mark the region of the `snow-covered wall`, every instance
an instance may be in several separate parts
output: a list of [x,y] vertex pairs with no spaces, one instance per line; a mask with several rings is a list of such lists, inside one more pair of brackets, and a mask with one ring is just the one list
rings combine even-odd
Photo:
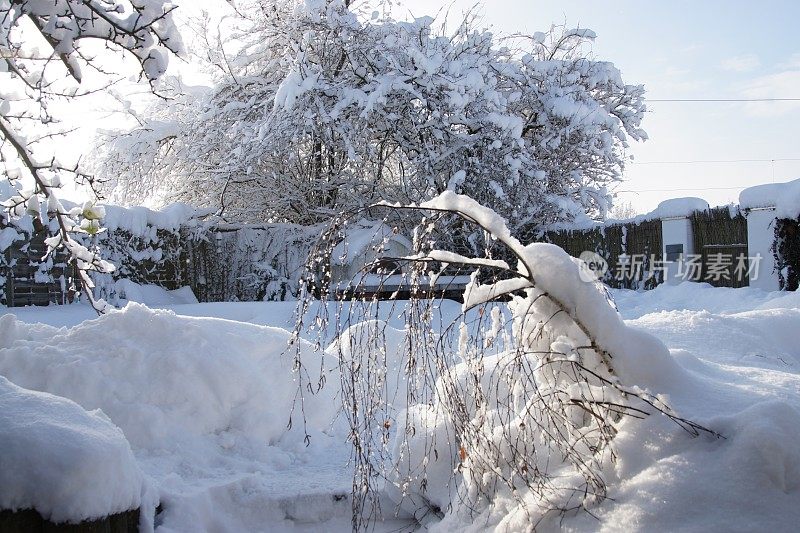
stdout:
[[775,208],[775,218],[795,219],[800,215],[800,178],[789,182],[765,184],[748,188],[741,192],[739,198],[740,208],[744,210],[755,210],[759,208]]
[[779,279],[775,267],[776,263],[773,251],[773,246],[775,239],[775,233],[776,211],[775,207],[759,207],[746,210],[748,241],[748,256],[759,265],[756,273],[750,276],[750,286],[769,291],[775,291],[780,289]]
[[698,198],[679,198],[661,202],[654,212],[661,219],[662,229],[662,253],[665,263],[664,281],[670,284],[679,284],[682,280],[679,272],[685,272],[685,258],[698,252],[694,249],[694,236],[692,230],[691,215],[696,211],[709,209],[708,203]]
[[796,220],[800,215],[800,179],[784,183],[765,184],[749,188],[742,191],[739,198],[740,208],[746,213],[748,225],[748,256],[760,258],[758,276],[749,285],[772,291],[781,289],[781,274],[776,267],[776,229],[777,219]]

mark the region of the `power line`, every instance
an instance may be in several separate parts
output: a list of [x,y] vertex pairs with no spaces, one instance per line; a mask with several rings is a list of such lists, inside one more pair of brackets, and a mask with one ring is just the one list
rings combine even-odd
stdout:
[[793,98],[701,98],[693,99],[695,98],[679,99],[658,99],[646,98],[646,102],[727,102],[793,102],[800,101],[800,97]]
[[752,187],[754,185],[741,185],[743,186],[725,187],[716,187],[694,188],[683,188],[661,189],[646,189],[628,190],[614,191],[617,193],[629,193],[652,192],[673,192],[696,191],[723,190],[734,190]]
[[770,162],[783,162],[800,161],[800,158],[772,158],[768,159],[725,159],[703,160],[663,161],[632,161],[631,164],[638,165],[671,164],[699,164],[734,163]]

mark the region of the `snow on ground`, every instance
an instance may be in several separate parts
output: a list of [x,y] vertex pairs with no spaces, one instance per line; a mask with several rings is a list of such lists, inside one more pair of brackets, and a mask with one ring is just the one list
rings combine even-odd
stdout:
[[[149,483],[157,487],[164,510],[156,520],[157,531],[349,531],[350,489],[349,452],[340,423],[330,424],[336,399],[328,395],[311,399],[305,410],[310,416],[311,445],[306,449],[298,426],[285,429],[295,387],[288,357],[283,351],[293,320],[293,302],[255,302],[249,303],[171,304],[164,310],[151,310],[137,303],[97,320],[86,306],[9,309],[0,319],[0,373],[18,386],[64,396],[90,410],[100,408],[124,432]],[[600,522],[586,515],[569,517],[561,526],[570,530],[792,531],[800,521],[800,319],[800,293],[768,293],[755,289],[727,289],[687,283],[646,292],[612,291],[621,314],[629,325],[649,331],[665,343],[684,371],[685,382],[664,383],[664,392],[679,413],[723,433],[728,439],[690,438],[666,422],[627,427],[618,443],[620,462],[608,473],[611,499],[595,510]],[[149,288],[139,292],[152,307],[169,303]],[[378,530],[410,529],[409,521],[402,519],[380,524]],[[444,318],[455,315],[460,305],[450,301],[441,307]],[[381,317],[395,327],[401,324],[394,311]]]
[[56,521],[80,520],[84,518],[100,518],[139,507],[145,492],[144,478],[124,434],[100,411],[87,412],[73,401],[47,393],[25,390],[0,375],[0,500],[0,509],[33,508]]

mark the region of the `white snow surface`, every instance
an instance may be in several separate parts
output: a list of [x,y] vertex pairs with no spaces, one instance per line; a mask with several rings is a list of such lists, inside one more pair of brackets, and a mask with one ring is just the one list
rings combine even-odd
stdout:
[[[158,531],[348,531],[350,502],[333,498],[350,491],[349,450],[341,420],[335,422],[337,378],[333,357],[316,366],[328,373],[328,385],[319,396],[306,398],[312,446],[305,448],[298,425],[287,431],[288,414],[296,389],[290,354],[283,354],[293,311],[292,302],[170,304],[170,310],[154,310],[134,303],[105,317],[91,319],[91,310],[83,305],[12,309],[0,321],[0,374],[20,386],[63,396],[90,410],[100,408],[124,433],[146,478],[156,489],[165,510],[154,525]],[[662,417],[625,421],[616,440],[619,461],[604,468],[610,499],[592,510],[600,520],[581,514],[542,524],[543,530],[594,531],[736,531],[755,530],[792,531],[800,521],[800,330],[800,293],[768,293],[754,288],[730,289],[686,282],[645,292],[612,291],[625,326],[654,335],[669,348],[666,354],[648,339],[642,366],[622,373],[664,397],[679,414],[721,432],[727,438],[691,437]],[[521,516],[500,511],[463,522],[454,517],[430,527],[436,531],[449,529],[518,531],[526,524]],[[457,314],[460,305],[449,301],[440,308],[444,320]],[[396,310],[379,317],[400,328]],[[633,352],[622,359],[635,364]]]
[[[310,449],[303,444],[302,425],[296,415],[293,431],[286,430],[298,386],[291,371],[291,355],[283,355],[290,335],[286,330],[212,318],[179,317],[169,310],[154,310],[132,302],[122,310],[80,324],[70,329],[21,322],[10,312],[0,317],[0,374],[20,386],[69,398],[89,410],[100,409],[122,429],[145,473],[161,487],[161,499],[171,503],[164,519],[168,522],[198,490],[237,491],[242,484],[264,484],[285,494],[304,488],[325,487],[324,493],[345,493],[350,479],[340,474],[346,462],[346,448],[326,452],[327,435],[336,410],[332,386],[304,402],[309,431],[314,437]],[[302,472],[302,464],[311,451],[326,453],[329,475],[312,480],[303,477],[302,484],[281,471]],[[174,519],[188,529],[190,523],[183,517]],[[89,513],[90,509],[67,508],[72,512]],[[234,522],[227,531],[242,530]],[[152,506],[143,513],[153,513]]]
[[[84,519],[97,518],[138,508],[145,490],[144,477],[122,432],[100,410],[88,412],[73,401],[47,393],[25,390],[0,375],[0,498],[0,509],[7,510],[37,509],[44,517],[56,522],[78,522]],[[4,342],[15,323],[12,316],[6,315],[0,322],[0,337]]]
[[695,197],[678,198],[670,199],[660,202],[656,209],[645,215],[648,219],[681,217],[686,217],[697,211],[707,210],[710,206],[705,200]]
[[189,286],[185,286],[175,290],[168,290],[156,285],[144,285],[138,284],[128,279],[120,279],[115,282],[115,288],[120,300],[126,302],[135,302],[144,304],[151,307],[159,307],[182,304],[197,304],[198,300]]

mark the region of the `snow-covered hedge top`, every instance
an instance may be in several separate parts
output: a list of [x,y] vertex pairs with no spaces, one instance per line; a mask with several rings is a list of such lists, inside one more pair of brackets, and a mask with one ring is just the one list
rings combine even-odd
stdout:
[[653,210],[648,213],[625,219],[608,219],[602,222],[591,220],[586,217],[583,219],[575,222],[564,224],[556,224],[547,228],[553,231],[566,230],[588,230],[622,224],[639,224],[643,222],[661,219],[680,217],[686,217],[697,211],[701,211],[709,209],[709,205],[705,200],[695,197],[683,197],[663,201]]
[[160,210],[154,210],[144,207],[125,207],[110,205],[105,205],[105,217],[102,224],[110,231],[123,230],[135,235],[141,236],[150,228],[162,229],[173,232],[178,230],[182,226],[193,223],[199,218],[210,215],[209,210],[199,209],[186,204],[176,203],[167,206]]
[[46,393],[27,390],[0,376],[0,497],[0,509],[7,510],[35,509],[44,517],[54,522],[74,522],[99,518],[140,507],[144,484],[144,479],[123,432],[99,410],[88,412],[71,400]]
[[[109,231],[124,230],[136,236],[146,237],[153,228],[175,232],[182,226],[193,225],[199,220],[207,217],[212,214],[212,210],[200,208],[181,203],[174,203],[157,210],[139,206],[126,207],[106,204],[91,207],[101,220],[101,225]],[[5,180],[0,179],[0,201],[5,201],[19,193]],[[29,233],[34,230],[28,214],[13,219],[15,227]],[[64,209],[68,211],[78,208],[82,205],[63,199],[61,203]],[[4,247],[0,246],[0,252]]]
[[741,209],[749,209],[769,207],[774,207],[776,211],[776,217],[781,218],[797,218],[800,214],[800,178],[786,183],[768,184],[755,186],[745,189],[740,193],[739,200]]

